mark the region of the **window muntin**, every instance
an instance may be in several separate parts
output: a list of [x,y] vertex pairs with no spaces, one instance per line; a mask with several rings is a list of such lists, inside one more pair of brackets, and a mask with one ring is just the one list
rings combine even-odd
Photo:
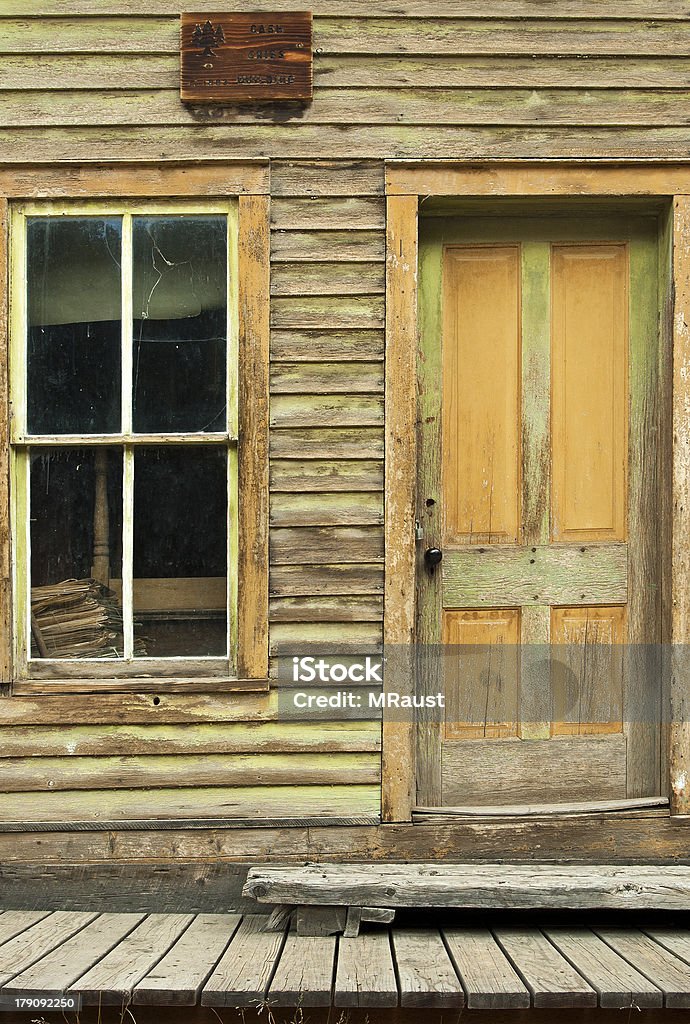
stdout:
[[[156,671],[215,676],[235,674],[237,506],[237,340],[236,205],[195,203],[177,207],[161,204],[115,209],[102,205],[53,207],[28,206],[15,210],[12,222],[13,280],[12,297],[13,477],[15,546],[16,650],[17,677],[79,671],[68,663],[105,660],[111,675]],[[64,584],[67,574],[79,581],[100,575],[96,604],[110,608],[102,647],[37,644],[36,615],[42,588]]]

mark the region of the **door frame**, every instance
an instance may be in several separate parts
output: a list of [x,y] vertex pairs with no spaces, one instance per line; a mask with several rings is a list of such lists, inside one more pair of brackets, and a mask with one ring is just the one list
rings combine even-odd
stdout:
[[[668,200],[670,210],[664,238],[667,265],[660,275],[664,293],[660,329],[672,362],[665,379],[672,379],[672,393],[667,403],[668,431],[673,436],[672,453],[661,468],[660,489],[665,498],[662,516],[668,524],[662,571],[664,620],[671,653],[690,642],[690,589],[685,582],[690,576],[690,416],[684,411],[690,407],[690,165],[645,163],[531,162],[486,164],[395,162],[387,164],[385,459],[385,543],[384,646],[389,664],[395,658],[395,671],[386,672],[384,690],[414,694],[415,582],[419,567],[415,537],[417,466],[416,436],[418,210],[425,197],[495,198],[499,197],[576,199],[585,196],[615,199],[648,197]],[[679,659],[672,659],[667,699],[668,726],[661,729],[669,768],[670,813],[675,823],[690,822],[690,673],[684,674]],[[382,819],[387,822],[411,821],[415,800],[415,723],[384,712],[382,748]]]

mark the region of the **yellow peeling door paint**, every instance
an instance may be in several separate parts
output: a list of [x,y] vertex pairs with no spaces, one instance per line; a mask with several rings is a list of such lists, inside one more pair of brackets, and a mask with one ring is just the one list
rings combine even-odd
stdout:
[[[418,802],[422,806],[614,799],[658,793],[658,722],[645,722],[646,740],[639,741],[640,722],[631,722],[648,678],[631,680],[626,646],[658,639],[656,612],[630,595],[630,587],[657,587],[656,579],[641,576],[652,528],[641,481],[655,472],[658,433],[653,416],[639,414],[639,407],[653,406],[656,383],[656,246],[652,224],[623,222],[599,228],[555,219],[551,222],[491,220],[422,228],[421,262],[420,443],[419,517],[425,529],[421,547],[441,546],[442,566],[432,572],[420,556],[420,643],[441,643],[442,658],[419,688],[441,687],[447,705],[439,720],[420,723]],[[515,778],[523,778],[524,800],[515,801]]]

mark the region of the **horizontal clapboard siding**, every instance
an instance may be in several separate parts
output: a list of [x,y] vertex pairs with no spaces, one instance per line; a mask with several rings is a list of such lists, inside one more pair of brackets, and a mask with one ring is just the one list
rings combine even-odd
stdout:
[[[314,102],[306,105],[186,106],[179,102],[179,10],[163,0],[143,8],[131,0],[29,0],[5,0],[0,13],[0,54],[4,60],[0,86],[0,147],[6,161],[81,159],[159,159],[162,154],[196,160],[228,154],[248,157],[349,159],[422,158],[600,157],[678,159],[687,157],[690,81],[690,21],[683,3],[600,4],[566,0],[545,5],[534,0],[515,0],[491,8],[478,2],[384,3],[373,9],[360,0],[342,4],[327,0],[314,4]],[[336,297],[334,315],[341,326],[354,317],[353,296],[368,295],[373,301],[360,304],[356,327],[381,327],[381,304],[375,302],[380,242],[369,236],[346,242],[334,257],[333,244],[316,231],[379,229],[365,217],[371,200],[364,198],[359,212],[344,202],[339,220],[324,202],[325,219],[315,215],[305,237],[275,240],[275,262],[324,261],[303,279],[304,308],[298,311],[288,296],[274,307],[274,327],[316,327],[324,315],[323,296]],[[327,265],[343,261],[342,276],[352,286],[338,295]],[[291,271],[275,268],[273,293],[283,297]],[[283,210],[276,202],[277,222],[297,209],[299,197],[292,194]],[[355,272],[354,262],[370,265]],[[344,197],[359,194],[345,187]]]

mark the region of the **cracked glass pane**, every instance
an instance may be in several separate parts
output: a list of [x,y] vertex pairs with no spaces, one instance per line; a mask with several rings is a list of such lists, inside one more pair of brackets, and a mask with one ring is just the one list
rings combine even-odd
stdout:
[[133,422],[135,432],[223,431],[226,427],[227,279],[227,217],[214,215],[190,215],[185,217],[165,216],[133,217]]
[[120,430],[121,380],[121,219],[117,217],[33,217],[27,219],[27,312],[28,316],[27,419],[29,433],[56,434],[111,433]]

